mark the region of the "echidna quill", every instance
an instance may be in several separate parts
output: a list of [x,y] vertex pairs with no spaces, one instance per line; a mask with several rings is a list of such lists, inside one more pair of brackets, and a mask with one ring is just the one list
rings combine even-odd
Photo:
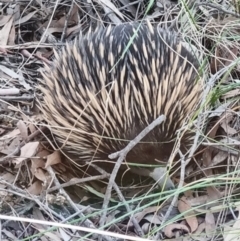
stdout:
[[[101,27],[85,36],[81,34],[72,42],[66,44],[61,51],[55,54],[55,59],[51,67],[46,67],[42,74],[42,78],[39,88],[43,95],[38,101],[39,107],[43,114],[59,144],[65,143],[63,149],[64,153],[76,156],[75,161],[80,162],[95,160],[102,162],[108,160],[108,155],[120,150],[126,146],[130,140],[134,139],[140,132],[161,114],[166,115],[166,121],[154,129],[138,144],[129,153],[126,158],[127,163],[156,164],[158,160],[167,162],[173,148],[178,131],[183,125],[186,117],[190,118],[198,105],[202,91],[202,80],[198,74],[199,63],[188,48],[171,32],[155,27],[148,23],[139,27],[139,23],[125,23],[117,26]],[[166,167],[159,167],[151,172],[159,185],[167,189],[174,187],[173,182],[165,173]],[[181,149],[191,144],[191,136],[188,132],[181,140]],[[137,30],[137,33],[131,44],[128,45],[131,38]]]

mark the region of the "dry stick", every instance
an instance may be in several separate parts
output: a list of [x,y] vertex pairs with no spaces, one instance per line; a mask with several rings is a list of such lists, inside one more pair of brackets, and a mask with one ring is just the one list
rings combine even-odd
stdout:
[[[132,210],[126,201],[119,188],[115,182],[114,180],[113,185],[113,187],[118,195],[118,196],[120,200],[124,205],[128,213],[131,213],[132,211]],[[142,237],[144,234],[140,226],[139,225],[139,224],[134,216],[132,216],[132,222],[138,234],[140,234]],[[109,177],[110,175],[108,173],[101,168],[95,165],[96,164],[91,164],[92,168],[93,167],[99,172],[103,175],[107,175],[107,173]]]
[[229,14],[235,17],[239,18],[240,16],[240,15],[231,11],[226,10],[222,8],[221,7],[220,3],[219,6],[215,4],[210,3],[206,3],[202,2],[201,3],[197,3],[197,6],[202,6],[204,5],[210,7],[215,8],[220,11],[224,13]]
[[70,15],[72,12],[73,7],[75,4],[73,0],[71,3],[71,5],[68,12],[66,16],[66,19],[64,25],[63,31],[61,37],[61,41],[62,43],[65,38],[66,32],[67,29],[70,16]]
[[[78,208],[63,188],[60,189],[61,192],[64,196],[75,211],[75,212],[79,212],[79,209]],[[82,213],[83,212],[79,213],[79,216],[84,219],[85,219],[83,222],[86,227],[90,227],[91,228],[96,229],[96,228],[92,222],[90,220],[86,219],[85,214],[84,216]],[[56,186],[60,186],[60,184],[58,180],[55,176],[55,174],[51,166],[47,167],[47,170],[49,174],[50,174],[53,179],[53,181]],[[93,234],[93,238],[96,238],[96,236],[97,235]]]
[[[48,211],[47,213],[45,210],[49,209],[49,207],[41,202],[40,203],[40,198],[34,195],[29,196],[31,195],[28,192],[21,189],[12,184],[9,183],[4,180],[3,181],[1,177],[0,179],[0,183],[5,185],[10,189],[6,189],[0,188],[0,191],[2,191],[10,193],[28,200],[33,201],[41,207],[44,212],[48,215],[50,214],[48,212],[49,212],[58,218],[62,220],[63,220],[62,216],[59,215],[59,214],[52,210]],[[4,225],[3,226],[7,223],[6,222],[2,224]]]
[[1,96],[0,99],[6,101],[33,101],[34,97],[30,95],[28,96]]
[[59,48],[65,45],[64,43],[45,43],[33,42],[30,42],[26,43],[14,45],[11,45],[1,46],[6,49],[17,50],[27,49],[38,48],[52,48],[59,47]]
[[121,24],[122,22],[116,15],[114,11],[110,10],[112,9],[110,8],[106,5],[103,3],[102,6],[104,11],[108,17],[110,19],[111,19],[114,24]]
[[104,174],[96,176],[92,176],[84,178],[76,178],[72,179],[69,181],[65,183],[61,184],[59,185],[61,186],[55,186],[51,188],[48,189],[48,193],[50,193],[59,189],[60,188],[68,187],[71,186],[76,185],[82,183],[89,182],[91,181],[104,179],[110,176],[110,175],[106,173],[107,174]]
[[121,164],[130,150],[137,144],[141,141],[141,139],[145,137],[148,133],[158,125],[160,125],[167,118],[163,115],[161,115],[144,129],[134,140],[130,141],[128,145],[123,149],[122,150],[117,152],[110,155],[109,156],[110,159],[114,159],[118,157],[118,159],[115,165],[111,175],[109,181],[106,191],[102,208],[103,209],[103,213],[100,220],[100,227],[104,226],[107,213],[108,204],[111,197],[111,193],[113,184],[115,180],[117,173],[121,165]]
[[[185,170],[186,164],[185,157],[179,149],[178,152],[179,156],[180,154],[181,161],[181,165],[180,180],[178,186],[176,190],[178,190],[182,188],[184,183]],[[177,201],[179,196],[179,192],[177,191],[173,197],[170,205],[167,211],[162,220],[162,224],[167,220],[171,213],[173,208],[175,205]],[[160,240],[160,236],[161,234],[160,230],[163,228],[163,224],[160,228],[159,231],[155,237],[154,240]]]

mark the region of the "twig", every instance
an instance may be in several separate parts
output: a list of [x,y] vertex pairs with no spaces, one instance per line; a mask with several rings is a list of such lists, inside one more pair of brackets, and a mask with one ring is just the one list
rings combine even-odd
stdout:
[[9,101],[33,101],[34,97],[32,96],[0,96],[0,100]]
[[64,26],[61,37],[61,42],[63,42],[64,38],[65,40],[66,30],[68,25],[68,21],[74,5],[76,3],[73,1],[71,1],[71,5],[68,12],[66,16],[66,20],[65,21]]
[[[124,205],[125,206],[128,213],[132,213],[132,210],[126,201],[119,188],[115,182],[114,180],[113,182],[113,187],[118,195],[118,196],[120,200]],[[132,214],[131,218],[130,218],[137,232],[138,233],[143,236],[144,235],[142,230],[134,216]],[[108,175],[108,176],[110,175],[105,172],[107,171],[105,171],[101,168],[97,166],[96,165],[91,163],[92,168],[93,167],[103,175]]]
[[[75,211],[76,212],[78,212],[80,217],[84,219],[83,224],[87,226],[85,227],[93,228],[95,229],[96,228],[92,222],[90,220],[86,219],[86,218],[82,213],[81,211],[79,214],[79,210],[78,208],[63,188],[61,188],[60,191],[65,197],[69,203]],[[60,184],[58,180],[55,175],[54,171],[53,171],[51,166],[49,166],[48,165],[47,170],[53,179],[53,181],[56,186],[60,186]],[[93,234],[93,238],[96,238],[95,234]]]
[[231,11],[226,10],[222,8],[220,7],[222,6],[217,6],[216,4],[208,3],[205,3],[203,2],[195,4],[199,7],[199,6],[203,6],[203,5],[211,7],[216,9],[224,13],[229,14],[235,17],[240,18],[240,15]]
[[[179,156],[180,154],[181,162],[181,166],[180,179],[178,187],[176,190],[180,190],[183,187],[185,174],[185,167],[186,165],[185,158],[181,151],[179,150],[178,149]],[[179,195],[179,191],[176,191],[169,207],[167,211],[162,220],[162,224],[159,231],[164,227],[164,225],[163,225],[170,215],[172,211],[172,210],[177,202]],[[160,240],[160,232],[158,232],[158,233],[155,238],[155,240]]]
[[112,22],[116,24],[121,24],[122,22],[116,15],[114,11],[111,10],[111,8],[109,8],[103,1],[102,4],[103,9],[108,17],[110,19],[111,19]]
[[[61,220],[63,220],[63,219],[59,214],[54,211],[50,209],[48,205],[44,205],[42,201],[41,202],[41,197],[38,197],[34,195],[29,196],[31,195],[28,192],[21,189],[12,184],[9,183],[4,180],[0,179],[0,183],[5,185],[9,188],[7,189],[0,188],[0,191],[7,192],[31,201],[33,201],[42,208],[42,209],[49,217],[49,213],[52,213],[53,215]],[[49,211],[46,211],[47,210]]]
[[144,129],[134,140],[130,141],[128,145],[123,149],[122,150],[117,152],[110,155],[109,156],[110,159],[114,159],[118,157],[118,159],[115,165],[109,180],[104,199],[103,206],[102,205],[103,212],[100,221],[100,227],[104,226],[107,213],[108,204],[111,197],[111,193],[114,182],[118,171],[121,165],[121,164],[130,150],[138,143],[153,129],[157,126],[161,124],[167,118],[163,115],[161,115]]
[[59,188],[63,188],[78,184],[87,182],[95,180],[99,180],[104,179],[110,176],[109,174],[102,174],[104,175],[92,176],[84,178],[75,178],[65,183],[61,184],[59,185],[61,186],[55,186],[51,188],[48,189],[48,193],[50,193],[59,189]]

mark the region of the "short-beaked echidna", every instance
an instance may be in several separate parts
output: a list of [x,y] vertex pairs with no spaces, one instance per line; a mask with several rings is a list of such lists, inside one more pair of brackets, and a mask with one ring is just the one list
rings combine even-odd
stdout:
[[[156,160],[167,161],[173,148],[177,132],[183,125],[186,117],[190,118],[199,101],[202,90],[202,82],[198,75],[199,64],[190,51],[173,33],[153,26],[149,23],[140,25],[136,23],[126,23],[121,25],[97,28],[96,30],[85,35],[81,34],[72,42],[67,44],[59,53],[55,53],[55,59],[51,67],[46,67],[39,87],[43,95],[39,102],[39,106],[54,135],[60,146],[64,143],[63,152],[76,157],[75,161],[84,162],[94,160],[101,162],[108,160],[108,155],[124,148],[130,140],[134,139],[140,132],[161,114],[166,115],[166,121],[152,131],[127,155],[126,160],[131,163],[151,164],[156,163]],[[186,146],[189,142],[189,134],[182,138],[182,146]],[[167,188],[172,187],[172,181],[166,181]],[[135,37],[130,45],[129,42],[136,32]],[[163,180],[158,183],[163,186]],[[161,173],[164,169],[158,169]]]

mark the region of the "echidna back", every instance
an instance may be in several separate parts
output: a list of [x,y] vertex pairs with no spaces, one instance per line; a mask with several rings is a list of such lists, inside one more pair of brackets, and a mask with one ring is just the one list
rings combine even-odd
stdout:
[[[140,27],[135,38],[129,46],[129,42],[137,29],[139,25],[126,23],[115,27],[101,28],[85,36],[81,35],[72,43],[68,43],[59,53],[55,53],[56,58],[51,67],[46,67],[40,87],[44,97],[39,103],[40,108],[60,146],[64,144],[63,150],[67,153],[76,154],[78,161],[88,161],[93,159],[102,160],[107,159],[108,155],[123,148],[142,130],[161,114],[166,115],[166,121],[160,126],[154,129],[143,141],[148,143],[139,144],[129,155],[131,162],[153,162],[155,158],[162,159],[168,156],[173,144],[171,141],[176,137],[177,130],[182,127],[186,118],[191,116],[198,103],[201,92],[201,81],[198,76],[197,71],[199,66],[193,55],[177,39],[173,33],[153,27],[149,24]],[[183,143],[188,140],[183,138]]]

